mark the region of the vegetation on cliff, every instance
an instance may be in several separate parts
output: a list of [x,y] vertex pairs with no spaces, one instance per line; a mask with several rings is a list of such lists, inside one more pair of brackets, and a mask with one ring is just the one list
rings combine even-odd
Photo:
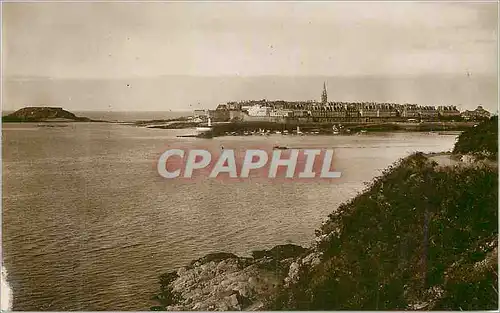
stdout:
[[37,122],[55,120],[86,121],[90,121],[90,119],[85,117],[79,117],[72,113],[65,110],[61,108],[53,107],[26,107],[16,111],[6,116],[2,116],[2,122]]
[[493,116],[490,120],[480,124],[476,127],[465,131],[460,135],[454,149],[454,153],[461,154],[472,154],[478,157],[482,157],[494,160],[497,160],[498,146],[498,116]]
[[481,164],[474,166],[441,167],[421,154],[416,154],[401,161],[398,165],[387,170],[384,175],[377,179],[368,190],[351,201],[340,206],[318,232],[321,240],[316,249],[322,254],[321,262],[315,267],[301,267],[296,282],[280,294],[272,308],[283,310],[397,310],[411,309],[442,310],[489,310],[498,308],[497,280],[498,200],[498,180],[497,169]]

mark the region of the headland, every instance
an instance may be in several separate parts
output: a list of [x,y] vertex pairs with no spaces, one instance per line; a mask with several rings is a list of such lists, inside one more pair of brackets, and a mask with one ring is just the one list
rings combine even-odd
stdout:
[[151,310],[250,310],[415,310],[493,310],[498,308],[498,164],[498,118],[494,117],[461,133],[452,153],[428,154],[416,153],[391,166],[362,193],[334,210],[316,232],[316,242],[310,247],[282,245],[269,250],[252,252],[252,257],[241,257],[228,253],[214,253],[161,276],[159,293],[154,297],[158,304]]

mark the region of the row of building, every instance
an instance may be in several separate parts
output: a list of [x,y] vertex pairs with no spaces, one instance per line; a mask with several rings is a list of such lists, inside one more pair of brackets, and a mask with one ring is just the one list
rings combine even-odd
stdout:
[[327,97],[326,86],[324,84],[320,102],[310,101],[278,101],[258,100],[238,102],[229,102],[225,104],[221,104],[214,110],[195,110],[194,115],[199,118],[209,117],[214,121],[266,121],[285,122],[289,120],[297,120],[307,122],[328,122],[332,121],[339,122],[345,121],[360,122],[391,121],[420,120],[431,120],[478,119],[489,118],[490,113],[479,106],[476,110],[461,112],[454,106],[421,106],[414,104],[381,103],[369,102],[328,102]]
[[350,103],[341,105],[335,104],[324,106],[288,108],[282,108],[270,106],[255,105],[247,108],[237,109],[227,108],[227,105],[220,105],[214,110],[195,110],[194,117],[203,119],[210,117],[212,121],[226,122],[231,121],[266,121],[285,122],[288,120],[298,120],[308,122],[324,122],[333,121],[340,122],[344,121],[361,122],[390,121],[421,120],[431,121],[440,120],[476,120],[489,118],[491,114],[480,106],[474,110],[469,110],[461,112],[454,106],[441,106],[437,107],[429,106],[404,105],[364,104]]

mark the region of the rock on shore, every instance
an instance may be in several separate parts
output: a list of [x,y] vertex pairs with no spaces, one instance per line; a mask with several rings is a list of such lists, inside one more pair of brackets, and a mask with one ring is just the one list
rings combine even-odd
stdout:
[[210,254],[178,270],[162,275],[160,279],[161,285],[161,293],[154,298],[161,304],[150,309],[154,310],[183,311],[187,310],[208,311],[226,311],[245,310],[250,311],[262,309],[267,303],[287,281],[291,266],[297,258],[306,254],[308,250],[299,246],[289,244],[277,246],[270,250],[254,251],[251,257],[241,257],[228,253],[218,253]]

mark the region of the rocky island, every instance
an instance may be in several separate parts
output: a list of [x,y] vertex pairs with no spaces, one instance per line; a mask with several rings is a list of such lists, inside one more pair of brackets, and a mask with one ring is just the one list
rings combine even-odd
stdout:
[[453,153],[429,154],[416,153],[401,160],[373,181],[364,192],[333,210],[326,221],[316,232],[316,244],[306,248],[293,245],[277,246],[270,250],[256,251],[248,258],[226,253],[214,253],[160,277],[160,291],[154,298],[159,303],[150,310],[180,311],[185,310],[249,310],[481,310],[498,310],[498,143],[498,122],[496,117],[460,134]]
[[86,117],[79,117],[72,113],[67,111],[62,108],[58,107],[25,107],[10,114],[2,117],[2,123],[13,122],[88,122],[93,121]]

